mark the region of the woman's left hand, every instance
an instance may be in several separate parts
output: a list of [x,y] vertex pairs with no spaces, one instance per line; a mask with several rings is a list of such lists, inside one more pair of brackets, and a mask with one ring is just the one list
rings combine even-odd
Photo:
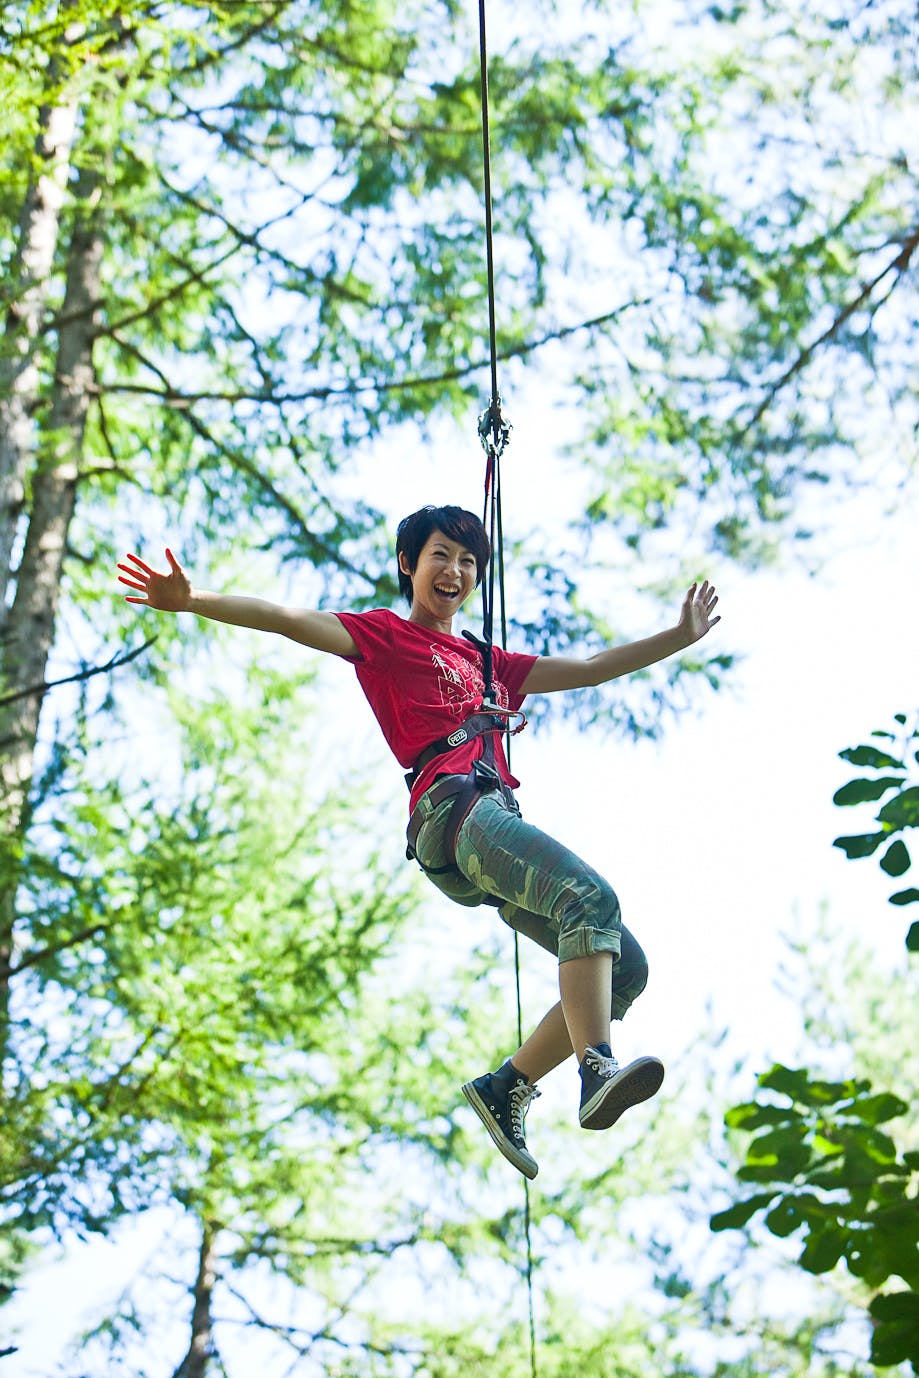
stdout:
[[679,625],[686,637],[687,644],[699,641],[720,619],[720,615],[713,615],[718,600],[714,587],[706,580],[699,587],[696,582],[689,588],[682,604]]

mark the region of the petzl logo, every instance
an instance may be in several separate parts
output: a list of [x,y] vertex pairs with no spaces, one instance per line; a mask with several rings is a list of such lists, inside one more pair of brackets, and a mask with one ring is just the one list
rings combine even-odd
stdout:
[[447,738],[447,742],[450,747],[455,747],[465,742],[468,738],[468,733],[464,728],[460,728],[449,736]]

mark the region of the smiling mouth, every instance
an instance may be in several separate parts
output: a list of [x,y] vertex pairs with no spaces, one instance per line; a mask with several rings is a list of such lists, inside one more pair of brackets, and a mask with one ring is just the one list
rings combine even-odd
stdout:
[[460,593],[460,589],[448,589],[434,585],[434,590],[439,596],[450,599],[453,599],[458,597]]

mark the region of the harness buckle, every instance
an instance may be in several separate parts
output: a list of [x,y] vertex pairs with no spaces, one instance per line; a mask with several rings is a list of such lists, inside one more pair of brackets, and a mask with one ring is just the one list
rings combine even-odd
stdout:
[[480,759],[473,763],[472,772],[477,787],[484,791],[490,791],[500,787],[501,783],[501,778],[496,768],[484,760]]

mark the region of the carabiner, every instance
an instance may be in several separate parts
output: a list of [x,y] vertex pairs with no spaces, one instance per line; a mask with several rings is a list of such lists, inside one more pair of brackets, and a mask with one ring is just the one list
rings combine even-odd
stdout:
[[520,710],[511,710],[507,707],[503,707],[489,700],[483,699],[482,704],[476,711],[482,713],[503,718],[507,720],[514,718],[521,719],[516,727],[510,727],[506,720],[503,730],[508,731],[510,735],[516,735],[527,726],[527,715]]

